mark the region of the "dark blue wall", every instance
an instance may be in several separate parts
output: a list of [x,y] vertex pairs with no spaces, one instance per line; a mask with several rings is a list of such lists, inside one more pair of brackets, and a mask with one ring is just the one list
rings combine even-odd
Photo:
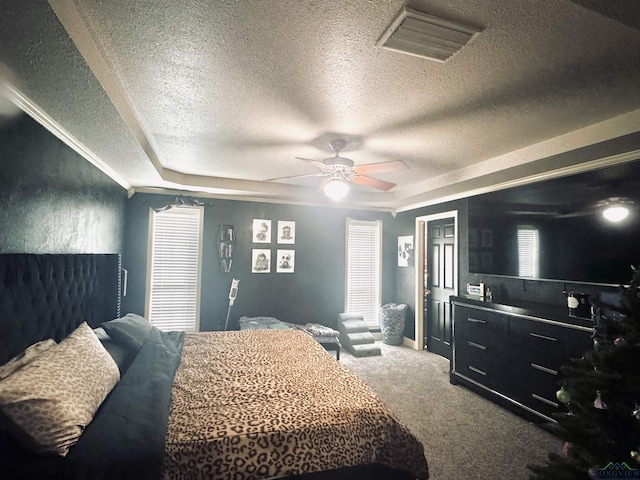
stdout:
[[[414,248],[418,242],[415,237],[416,217],[438,214],[443,212],[458,211],[458,217],[459,272],[462,273],[463,269],[468,268],[467,253],[467,203],[464,199],[402,212],[397,214],[394,233],[399,236],[414,235]],[[421,268],[420,264],[404,268],[396,267],[395,276],[397,303],[407,303],[407,315],[404,334],[407,338],[415,339],[415,322],[416,314],[415,309],[416,273],[415,268]],[[417,260],[417,251],[415,256]]]
[[5,123],[0,131],[0,253],[121,253],[122,249],[127,197],[125,190],[55,137],[27,115],[23,114],[9,123]]
[[[288,322],[301,323],[315,322],[337,327],[338,314],[344,311],[346,218],[350,217],[360,220],[383,220],[383,303],[395,301],[395,277],[397,240],[392,215],[385,213],[322,207],[311,207],[241,201],[210,199],[199,199],[205,202],[204,245],[202,278],[201,330],[218,330],[223,329],[228,306],[228,293],[232,278],[240,279],[238,297],[231,311],[229,326],[236,327],[239,316],[272,316]],[[123,303],[124,311],[144,314],[145,286],[147,263],[147,248],[150,208],[165,204],[174,197],[161,195],[137,194],[128,201],[128,220],[123,265],[128,271],[128,294]],[[270,248],[274,259],[277,248],[295,250],[295,272],[291,274],[275,273],[274,265],[270,274],[251,274],[251,252],[253,248]],[[278,220],[296,222],[296,243],[292,245],[277,245],[274,237],[271,244],[252,244],[252,219],[268,219],[272,221],[272,230],[276,229]],[[234,224],[237,234],[237,239],[231,273],[221,273],[216,240],[221,224]]]
[[[310,207],[239,201],[202,199],[206,202],[201,323],[202,330],[217,330],[223,327],[228,305],[228,292],[232,277],[240,279],[239,297],[231,313],[231,327],[241,315],[267,315],[298,323],[315,322],[336,326],[337,316],[344,308],[345,270],[345,219],[383,220],[383,303],[406,303],[408,307],[405,335],[414,339],[415,313],[415,266],[397,267],[397,236],[415,235],[415,217],[458,209],[459,233],[459,281],[461,294],[466,283],[485,282],[492,290],[496,301],[524,300],[555,305],[566,304],[562,290],[577,290],[597,295],[602,288],[578,283],[528,280],[492,275],[469,274],[468,264],[468,211],[466,199],[400,213],[395,218],[385,213],[322,207]],[[23,115],[0,129],[0,253],[123,253],[123,267],[129,270],[128,296],[123,301],[123,310],[144,314],[149,208],[172,200],[170,196],[136,194],[128,201],[125,190],[65,145],[28,116]],[[251,274],[251,250],[266,245],[250,243],[253,218],[271,219],[275,228],[278,220],[296,221],[296,245],[284,247],[296,250],[295,274]],[[216,236],[221,224],[234,224],[239,235],[231,273],[222,273],[217,255]],[[267,246],[275,251],[279,244],[273,243]]]

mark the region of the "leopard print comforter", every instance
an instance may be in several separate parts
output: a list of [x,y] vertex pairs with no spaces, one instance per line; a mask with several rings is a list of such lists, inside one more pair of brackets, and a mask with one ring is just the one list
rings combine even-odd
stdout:
[[260,480],[367,464],[381,464],[410,473],[418,480],[428,479],[428,471],[422,445],[403,424],[399,422],[375,393],[352,372],[334,359],[305,332],[292,330],[249,330],[228,332],[204,332],[185,336],[182,360],[174,378],[172,406],[169,418],[163,474],[164,479]]

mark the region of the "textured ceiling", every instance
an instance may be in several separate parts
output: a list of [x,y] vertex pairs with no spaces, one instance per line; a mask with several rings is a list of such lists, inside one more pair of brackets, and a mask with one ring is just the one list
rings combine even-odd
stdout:
[[590,157],[574,156],[564,164],[554,165],[545,158],[640,130],[640,30],[629,18],[640,18],[640,5],[634,0],[610,2],[610,12],[591,0],[428,0],[407,2],[408,7],[479,28],[483,32],[444,64],[379,48],[375,43],[403,5],[403,1],[331,0],[208,1],[186,0],[2,0],[0,23],[0,73],[8,87],[6,95],[132,192],[160,188],[178,189],[248,198],[322,204],[318,177],[265,182],[269,178],[314,173],[316,167],[295,157],[321,159],[330,156],[329,141],[340,136],[348,141],[342,154],[359,164],[402,160],[409,169],[374,175],[398,185],[386,193],[358,185],[342,204],[372,208],[403,209],[536,178],[586,167],[601,156],[611,156],[605,147]]

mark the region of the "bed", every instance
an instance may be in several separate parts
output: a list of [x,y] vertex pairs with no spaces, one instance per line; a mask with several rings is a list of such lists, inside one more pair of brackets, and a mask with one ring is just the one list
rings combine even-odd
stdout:
[[[105,479],[224,479],[253,480],[283,478],[326,480],[347,479],[428,479],[428,469],[421,444],[362,381],[328,354],[309,334],[298,330],[258,330],[188,334],[158,331],[137,315],[120,315],[120,264],[118,255],[0,255],[0,366],[32,345],[49,338],[58,343],[0,382],[0,472],[12,472],[8,478]],[[74,364],[73,373],[54,371],[51,376],[64,375],[58,384],[73,384],[76,369],[93,378],[109,377],[110,387],[86,426],[74,426],[80,431],[70,445],[56,445],[39,454],[15,432],[16,426],[5,395],[17,378],[31,379],[32,371],[46,371],[46,366],[64,348],[75,353],[85,348],[96,360],[65,360]]]

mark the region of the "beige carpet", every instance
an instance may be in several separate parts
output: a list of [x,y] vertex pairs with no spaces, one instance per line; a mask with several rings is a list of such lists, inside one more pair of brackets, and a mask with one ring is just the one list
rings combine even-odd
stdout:
[[376,342],[382,349],[382,356],[357,358],[342,349],[340,361],[362,378],[411,430],[423,443],[430,470],[432,480],[469,480],[473,479],[524,480],[530,478],[526,465],[532,463],[543,463],[549,451],[559,451],[563,443],[551,434],[462,387],[449,384],[449,361],[430,352],[413,350],[403,346],[389,346],[381,342]]

